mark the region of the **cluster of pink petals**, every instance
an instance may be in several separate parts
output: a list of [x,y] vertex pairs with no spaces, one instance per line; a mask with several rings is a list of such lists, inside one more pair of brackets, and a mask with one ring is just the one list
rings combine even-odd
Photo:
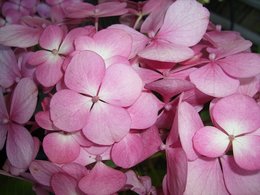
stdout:
[[[150,194],[180,195],[201,194],[209,195],[226,194],[260,194],[260,99],[260,55],[249,51],[252,43],[235,32],[223,30],[209,22],[209,11],[195,0],[147,0],[143,2],[137,2],[125,0],[104,0],[95,5],[79,0],[74,1],[70,0],[7,0],[0,3],[1,13],[0,28],[0,150],[5,156],[1,174],[22,178],[32,182],[34,190],[38,195],[53,193],[58,195],[85,194],[102,195],[117,194],[124,191],[131,191],[141,195]],[[155,186],[147,167],[143,167],[144,172],[140,172],[140,167],[147,165],[147,158],[149,163],[154,159],[166,159],[164,174],[160,184]],[[103,22],[116,19],[120,24],[107,25]],[[209,113],[207,121],[200,118],[205,111]]]

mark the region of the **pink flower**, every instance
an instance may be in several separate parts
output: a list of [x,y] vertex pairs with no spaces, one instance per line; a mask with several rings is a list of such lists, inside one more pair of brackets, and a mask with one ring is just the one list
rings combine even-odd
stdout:
[[196,150],[201,154],[213,158],[222,156],[232,148],[233,153],[235,161],[239,167],[249,170],[259,170],[260,160],[260,151],[259,142],[260,138],[256,131],[260,128],[260,122],[259,118],[260,114],[260,108],[258,104],[250,97],[238,94],[235,94],[221,99],[215,104],[211,110],[211,115],[213,119],[214,123],[216,127],[212,127],[208,126],[204,127],[197,131],[193,138],[193,143]]
[[112,144],[122,139],[129,131],[131,124],[131,118],[125,107],[132,105],[140,95],[142,87],[142,82],[138,75],[130,66],[122,64],[113,64],[106,69],[103,59],[96,53],[89,51],[83,51],[74,55],[65,72],[65,83],[69,89],[62,90],[56,93],[51,100],[50,109],[51,118],[56,126],[61,129],[68,131],[74,131],[82,129],[85,136],[94,143],[106,145]]

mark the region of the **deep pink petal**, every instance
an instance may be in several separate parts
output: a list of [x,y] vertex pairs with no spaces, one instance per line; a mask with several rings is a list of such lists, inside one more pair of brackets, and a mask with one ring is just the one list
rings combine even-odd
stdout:
[[150,127],[156,122],[158,115],[159,107],[157,98],[151,93],[143,92],[142,93],[133,105],[128,108],[127,111],[129,112],[131,119],[131,129],[145,129]]
[[48,161],[38,160],[34,160],[30,165],[29,170],[35,180],[41,184],[46,186],[50,186],[51,184],[51,176],[56,173],[61,172],[62,172],[62,169],[55,164],[52,163]]
[[197,131],[203,127],[203,124],[198,113],[197,112],[194,107],[193,107],[189,104],[185,102],[179,103],[177,115],[178,113],[178,130],[180,139],[183,149],[185,152],[189,160],[195,160],[198,156],[193,147],[193,144],[192,139],[194,135]]
[[7,156],[9,160],[12,165],[18,168],[27,168],[30,164],[33,159],[34,151],[34,143],[33,139],[31,135],[28,131],[27,129],[20,125],[12,124],[11,123],[8,127],[8,134],[6,144],[6,150]]
[[208,195],[227,195],[230,193],[228,193],[224,183],[222,171],[220,165],[220,164],[217,158],[213,159],[205,158],[198,158],[197,160],[188,162],[188,172],[187,183],[186,188],[184,194],[187,195],[193,194]]
[[127,135],[121,140],[113,145],[111,153],[111,157],[114,163],[119,166],[123,168],[129,168],[137,164],[143,153],[143,144],[141,138],[138,134],[129,133],[128,135]]
[[124,136],[126,136],[130,129],[131,121],[131,119],[128,113],[124,108],[118,107],[101,102],[96,102],[98,103],[95,103],[88,117],[88,119],[85,126],[84,125],[83,131],[84,135],[91,141],[98,144],[103,145],[110,145],[121,140]]
[[237,162],[238,166],[244,169],[251,170],[259,170],[260,168],[260,144],[259,146],[260,140],[260,136],[254,135],[246,135],[238,137],[237,137],[232,141],[234,157],[236,164]]
[[239,194],[243,195],[246,194],[251,195],[255,194],[256,195],[260,193],[259,180],[260,182],[260,172],[258,171],[250,171],[240,168],[236,163],[233,157],[229,156],[224,156],[220,159],[223,169],[223,171],[225,183],[228,190],[231,194]]
[[44,50],[40,50],[38,51],[37,51],[31,54],[29,58],[28,63],[31,65],[39,65],[46,62],[47,61],[53,57],[51,53],[51,52]]
[[73,57],[68,66],[65,73],[65,83],[69,88],[78,92],[93,96],[96,96],[100,85],[104,76],[105,72],[105,65],[103,59],[98,55],[94,52],[90,51],[82,51],[73,56]]
[[0,70],[1,68],[0,75],[0,85],[3,87],[7,88],[14,84],[15,80],[21,77],[20,71],[19,71],[17,62],[16,57],[14,53],[11,48],[2,46],[0,44]]
[[42,30],[40,29],[28,27],[27,26],[12,24],[14,25],[7,25],[3,27],[0,28],[0,44],[7,46],[16,47],[20,47],[24,48],[33,46],[37,44],[38,44],[39,38]]
[[156,36],[158,38],[166,40],[179,45],[188,46],[193,46],[199,42],[206,31],[208,25],[209,19],[209,11],[205,8],[199,3],[195,1],[191,0],[178,0],[172,4],[168,9],[165,16],[163,24],[160,30]]
[[96,12],[95,15],[99,17],[106,17],[113,16],[122,15],[128,12],[127,8],[126,10],[126,5],[128,5],[124,2],[104,2],[97,5],[95,11]]
[[64,173],[55,173],[51,178],[51,186],[53,190],[56,195],[71,195],[75,194],[79,195],[83,195],[83,192],[80,191],[77,185],[78,183],[76,179],[69,175]]
[[83,177],[89,174],[89,170],[86,167],[76,163],[67,163],[69,164],[65,164],[62,166],[62,170],[74,178],[78,180],[79,180]]
[[106,70],[106,73],[101,86],[99,94],[100,99],[101,99],[111,104],[124,107],[129,106],[135,102],[139,96],[140,96],[143,85],[141,78],[139,76],[132,67],[122,64],[115,64],[111,66]]
[[190,78],[192,83],[194,83],[199,90],[208,95],[216,97],[223,97],[229,95],[230,95],[236,92],[239,85],[239,81],[230,77],[223,72],[223,71],[218,65],[214,64],[208,64],[196,70],[190,74]]
[[165,99],[169,99],[183,92],[194,88],[194,85],[190,82],[186,80],[181,79],[169,78],[165,78],[146,84],[145,87],[147,89],[151,89],[149,90],[155,91],[162,95],[164,98]]
[[258,104],[251,97],[239,94],[235,94],[230,96],[229,96],[219,100],[215,105],[213,108],[212,113],[213,118],[217,124],[221,127],[230,135],[234,135],[234,136],[242,134],[251,132],[259,128],[260,126],[260,122],[259,118],[260,114],[260,108]]
[[63,39],[64,33],[60,26],[54,25],[49,25],[49,26],[45,28],[45,29],[41,35],[39,42],[40,46],[45,49],[50,50],[52,50],[51,51],[55,49],[58,50],[61,43]]
[[50,87],[53,86],[59,82],[63,75],[62,68],[63,59],[62,57],[58,55],[54,55],[50,53],[46,61],[40,65],[36,67],[36,71],[35,72],[37,80],[44,86],[46,87]]
[[184,191],[186,186],[187,178],[188,164],[188,160],[184,151],[180,148],[170,148],[166,150],[167,168],[167,177],[166,175],[167,181],[167,187],[170,194],[179,195],[183,194]]
[[24,79],[20,80],[15,89],[12,98],[10,112],[10,119],[18,123],[23,124],[27,122],[32,116],[35,110],[37,102],[38,91],[37,87],[33,81],[31,79],[27,78],[22,78]]
[[50,112],[48,111],[42,111],[35,114],[35,120],[40,127],[47,130],[56,130],[55,125],[54,127],[53,123],[50,118]]
[[47,156],[49,160],[55,163],[63,164],[71,162],[77,158],[80,152],[80,146],[74,139],[70,134],[58,133],[59,132],[55,133],[51,133],[45,136],[42,144],[43,146],[44,151]]
[[218,61],[218,63],[226,73],[234,77],[239,78],[246,78],[255,76],[260,73],[260,65],[259,60],[260,62],[260,56],[259,54],[249,53],[242,53],[240,54],[232,55]]
[[220,130],[214,127],[209,126],[205,126],[197,131],[194,136],[193,138],[193,142],[195,150],[200,153],[200,154],[208,157],[215,158],[224,155],[227,149],[230,142],[230,140],[228,136]]
[[186,60],[190,58],[194,55],[193,51],[189,48],[185,46],[173,44],[174,43],[165,42],[157,40],[155,41],[153,41],[150,45],[146,46],[146,48],[137,54],[140,56],[140,57],[151,60],[166,62],[180,62]]
[[68,132],[82,129],[84,127],[88,117],[90,108],[92,103],[90,98],[81,95],[73,91],[69,90],[61,90],[55,94],[52,98],[50,104],[50,112],[51,118],[54,124],[54,125],[63,130]]
[[125,185],[126,181],[126,175],[123,173],[117,170],[111,168],[107,166],[101,162],[97,162],[97,163],[87,176],[83,177],[79,182],[79,187],[84,193],[89,194],[96,194],[103,195],[112,194],[116,192],[122,188]]

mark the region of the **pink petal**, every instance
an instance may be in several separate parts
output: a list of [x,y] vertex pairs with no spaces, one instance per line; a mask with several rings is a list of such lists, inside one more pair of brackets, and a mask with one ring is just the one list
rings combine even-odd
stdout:
[[193,51],[189,48],[185,46],[173,44],[174,43],[165,42],[157,40],[155,41],[153,41],[150,45],[146,46],[146,48],[137,54],[140,56],[140,57],[151,60],[166,62],[180,62],[188,59],[192,57],[193,55]]
[[170,194],[179,195],[183,194],[187,182],[188,160],[186,156],[184,151],[180,148],[170,148],[166,150],[167,168],[167,177],[166,175],[167,183],[167,188]]
[[150,90],[155,91],[162,95],[164,98],[165,99],[169,99],[183,92],[194,88],[194,85],[190,82],[186,80],[171,78],[164,78],[150,83],[145,85],[145,88]]
[[208,25],[209,19],[209,11],[205,8],[199,3],[195,1],[191,0],[178,0],[172,4],[168,9],[165,16],[163,24],[161,28],[156,37],[179,45],[188,46],[193,46],[199,42],[206,31]]
[[125,185],[126,181],[126,175],[123,173],[117,170],[111,168],[107,166],[101,162],[97,162],[97,163],[94,168],[90,171],[89,175],[86,176],[82,178],[79,182],[79,187],[84,193],[89,194],[93,194],[103,195],[112,194],[116,192],[122,188]]
[[77,185],[77,180],[69,175],[64,173],[55,173],[51,178],[51,185],[53,190],[56,195],[73,195],[71,194],[83,195],[83,192],[80,191]]
[[125,9],[127,4],[123,2],[122,3],[118,2],[104,2],[99,4],[96,7],[95,12],[97,12],[96,15],[100,17],[105,17],[121,15],[125,14],[129,10]]
[[124,107],[129,106],[135,102],[139,96],[140,96],[143,85],[141,78],[139,76],[132,67],[122,64],[115,64],[111,66],[106,70],[106,73],[101,86],[99,94],[100,99],[101,99],[111,104]]
[[128,135],[127,135],[121,140],[113,145],[112,149],[111,154],[112,159],[115,164],[123,168],[129,168],[137,164],[143,153],[143,144],[141,138],[138,134],[129,133]]
[[84,128],[83,127],[83,132],[86,137],[91,141],[98,144],[103,145],[110,145],[121,140],[124,136],[126,136],[130,129],[131,121],[131,119],[128,113],[125,109],[101,102],[96,102],[98,103],[95,103],[88,117],[88,119]]
[[44,86],[46,87],[50,87],[53,86],[59,82],[63,75],[62,68],[63,58],[58,55],[54,55],[50,53],[49,54],[47,61],[36,67],[36,71],[35,72],[37,80]]
[[51,118],[54,124],[54,125],[63,130],[69,132],[79,130],[83,128],[84,127],[88,117],[90,108],[92,103],[91,99],[85,96],[79,94],[73,91],[64,89],[66,90],[61,90],[56,93],[55,94],[52,98],[50,104],[50,112]]
[[188,172],[187,183],[186,188],[184,194],[187,195],[191,194],[210,195],[226,195],[230,194],[228,193],[223,180],[223,176],[220,165],[218,159],[198,158],[197,160],[188,162]]
[[16,57],[14,53],[11,49],[12,48],[1,46],[0,44],[0,69],[1,67],[0,76],[0,85],[5,88],[7,88],[14,84],[14,83],[16,80],[16,79],[21,77],[20,71],[19,71],[17,62]]
[[246,133],[252,132],[260,127],[260,122],[259,118],[260,114],[260,108],[258,104],[251,97],[239,94],[235,94],[230,96],[229,96],[219,100],[215,105],[213,108],[212,113],[213,118],[218,125],[222,128],[230,135],[235,135],[233,136],[240,135]]
[[11,123],[8,127],[8,134],[6,144],[6,150],[7,156],[9,160],[12,165],[18,168],[27,168],[30,164],[33,159],[34,151],[34,142],[32,137],[28,130],[22,126]]
[[43,148],[45,153],[50,161],[55,162],[53,163],[63,164],[71,162],[77,158],[80,152],[80,146],[74,139],[70,134],[66,134],[60,133],[56,132],[58,133],[51,133],[45,136],[43,142]]
[[12,24],[14,25],[8,25],[0,28],[0,44],[7,46],[16,47],[20,47],[24,48],[33,46],[37,44],[38,44],[39,38],[42,30],[40,29],[28,27],[27,26]]
[[239,194],[243,195],[247,194],[249,195],[254,194],[256,195],[260,193],[259,180],[260,182],[260,172],[258,171],[250,171],[242,169],[238,166],[234,160],[234,158],[230,156],[224,156],[220,159],[223,169],[224,178],[226,186],[230,194]]
[[47,61],[52,58],[53,58],[52,54],[48,51],[44,50],[38,50],[40,51],[32,52],[32,53],[29,58],[28,63],[31,65],[39,65],[46,62]]
[[195,150],[198,152],[202,155],[213,158],[215,158],[223,155],[226,151],[230,142],[229,136],[225,134],[220,130],[214,127],[208,126],[207,126],[198,130],[195,134],[193,138],[193,142]]
[[47,130],[56,130],[55,125],[54,127],[53,123],[50,118],[50,112],[48,111],[42,111],[35,114],[35,120],[40,127]]
[[197,112],[194,107],[193,107],[189,104],[185,102],[179,103],[177,115],[178,113],[178,130],[180,139],[183,149],[185,152],[189,160],[195,160],[198,156],[193,147],[193,144],[192,139],[194,135],[197,131],[203,127],[203,124],[198,113]]
[[37,101],[38,92],[37,87],[33,81],[31,79],[27,78],[22,78],[24,79],[20,80],[15,89],[13,93],[11,104],[10,113],[10,118],[14,121],[20,124],[23,124],[29,121],[29,120],[32,116],[34,112],[36,107]]
[[236,137],[233,142],[232,144],[233,146],[233,152],[235,161],[238,165],[240,167],[244,169],[251,170],[259,170],[260,168],[260,144],[259,146],[260,140],[260,136],[254,135],[243,135],[245,136]]
[[41,184],[46,186],[50,186],[51,178],[52,175],[59,172],[62,172],[62,169],[56,165],[48,161],[38,160],[34,160],[30,165],[29,170],[35,180]]
[[218,63],[223,69],[226,73],[234,77],[239,78],[246,78],[255,76],[260,73],[260,65],[259,60],[260,62],[260,56],[259,54],[249,53],[242,53],[240,54],[232,55],[218,61]]
[[58,50],[61,43],[63,39],[64,33],[62,29],[59,26],[55,25],[49,25],[49,26],[45,28],[45,29],[41,35],[39,42],[40,46],[43,48],[51,51],[55,49]]
[[68,66],[65,73],[65,83],[69,88],[78,92],[93,96],[96,96],[100,85],[104,76],[105,72],[105,65],[103,59],[98,55],[94,52],[88,51],[82,51],[73,56],[73,57]]
[[208,95],[216,97],[223,97],[232,94],[236,92],[239,85],[239,81],[230,77],[223,72],[223,71],[218,65],[214,64],[208,64],[196,70],[190,74],[190,79],[192,83],[194,83],[199,90]]
[[142,93],[133,105],[128,108],[127,111],[129,112],[131,119],[131,129],[145,129],[150,127],[156,122],[158,115],[159,107],[157,98],[151,93],[143,92]]
[[86,167],[76,163],[68,163],[70,164],[65,164],[62,166],[62,170],[74,178],[78,180],[79,180],[83,177],[89,174],[89,170]]
[[120,24],[116,24],[109,27],[109,28],[125,30],[123,31],[127,32],[132,38],[132,43],[131,52],[129,56],[130,59],[136,56],[139,51],[143,50],[148,42],[149,41],[147,37],[141,33],[128,26]]

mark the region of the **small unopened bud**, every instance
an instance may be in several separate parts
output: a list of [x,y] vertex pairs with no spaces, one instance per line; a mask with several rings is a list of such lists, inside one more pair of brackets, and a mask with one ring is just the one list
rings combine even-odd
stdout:
[[209,55],[209,59],[213,61],[214,60],[216,59],[216,54],[214,53],[210,53]]
[[229,135],[229,140],[232,142],[235,138],[235,136],[233,135]]
[[53,55],[57,55],[58,54],[58,50],[57,49],[53,49],[52,52]]
[[93,98],[92,96],[92,102],[95,103],[99,101],[99,97],[98,96],[94,96]]

